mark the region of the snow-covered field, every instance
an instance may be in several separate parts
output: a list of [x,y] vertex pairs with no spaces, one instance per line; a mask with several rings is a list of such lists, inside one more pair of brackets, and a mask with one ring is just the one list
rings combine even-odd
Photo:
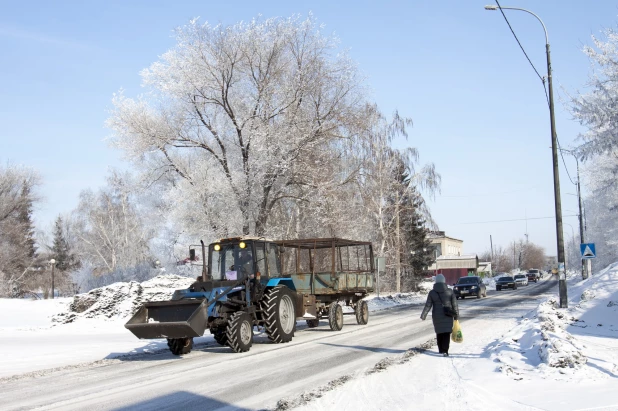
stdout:
[[[558,309],[554,287],[543,299],[531,298],[500,311],[497,315],[463,319],[464,344],[451,343],[450,358],[438,356],[435,348],[413,350],[383,359],[382,366],[360,371],[352,378],[343,380],[333,389],[280,402],[309,410],[340,409],[344,410],[471,409],[618,409],[618,262],[583,282],[574,275],[569,281],[569,309]],[[168,298],[174,288],[184,288],[192,280],[183,277],[165,276],[142,283],[118,283],[76,298],[37,301],[0,299],[0,344],[7,355],[0,356],[0,382],[20,378],[19,374],[35,375],[48,373],[50,368],[91,367],[101,360],[168,349],[164,340],[138,340],[123,326],[134,309],[143,301]],[[423,304],[426,293],[369,296],[369,310],[375,311],[402,304]],[[212,337],[207,336],[196,339],[196,344],[211,342]]]

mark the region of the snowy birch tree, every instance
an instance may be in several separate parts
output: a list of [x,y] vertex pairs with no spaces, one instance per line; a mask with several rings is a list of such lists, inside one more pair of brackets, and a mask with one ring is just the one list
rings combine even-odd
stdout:
[[80,196],[80,202],[77,209],[72,216],[73,232],[76,237],[76,249],[81,258],[91,264],[96,275],[110,273],[124,269],[130,269],[141,264],[149,264],[152,260],[149,249],[149,241],[155,236],[155,232],[143,220],[137,204],[133,199],[134,195],[127,176],[122,176],[114,172],[108,179],[108,186],[101,189],[96,194],[89,190],[83,191]]

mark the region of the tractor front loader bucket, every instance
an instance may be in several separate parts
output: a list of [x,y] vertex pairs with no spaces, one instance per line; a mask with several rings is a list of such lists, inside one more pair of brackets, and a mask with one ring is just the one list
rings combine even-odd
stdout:
[[203,336],[207,323],[207,304],[206,300],[179,300],[177,301],[171,301],[153,302],[145,303],[129,321],[124,326],[129,330],[137,337],[141,339],[168,338],[182,338]]

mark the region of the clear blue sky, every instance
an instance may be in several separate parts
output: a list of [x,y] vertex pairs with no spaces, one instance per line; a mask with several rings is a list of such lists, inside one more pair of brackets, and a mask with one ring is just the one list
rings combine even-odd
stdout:
[[[449,235],[464,240],[464,252],[481,252],[489,248],[489,236],[502,247],[526,234],[526,221],[474,224],[487,221],[527,218],[528,239],[545,247],[548,254],[556,255],[554,219],[531,219],[554,216],[549,117],[542,85],[517,45],[499,11],[485,11],[483,7],[494,0],[308,2],[274,1],[44,1],[0,1],[0,125],[0,161],[36,167],[44,177],[42,192],[46,200],[36,211],[36,221],[40,229],[48,229],[56,215],[75,209],[80,190],[102,186],[109,167],[124,167],[120,153],[109,148],[104,140],[110,132],[103,127],[113,93],[124,87],[129,97],[141,92],[139,71],[147,67],[174,44],[172,29],[199,15],[202,21],[231,24],[260,15],[267,17],[314,14],[329,32],[336,33],[366,76],[374,99],[386,114],[397,110],[415,121],[407,144],[420,148],[421,162],[434,162],[443,179],[442,193],[429,203],[439,226]],[[564,108],[566,93],[585,88],[590,65],[580,48],[604,27],[614,27],[618,14],[617,1],[533,0],[502,0],[501,5],[530,9],[540,16],[547,27],[552,51],[557,129],[563,147],[573,146],[580,129]],[[539,21],[524,12],[505,11],[540,74],[546,74],[544,35]],[[565,215],[577,214],[576,192],[561,163],[560,173]],[[575,173],[575,161],[565,157],[572,177]],[[564,217],[577,234],[577,218]],[[565,236],[571,237],[571,227],[565,224]]]

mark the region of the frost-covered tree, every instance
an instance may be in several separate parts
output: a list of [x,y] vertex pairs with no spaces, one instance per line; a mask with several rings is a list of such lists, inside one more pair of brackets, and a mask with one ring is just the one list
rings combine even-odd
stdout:
[[[387,276],[385,280],[386,285],[397,291],[400,287],[395,280],[397,276],[397,270],[401,274],[402,253],[409,252],[401,229],[402,215],[406,212],[410,198],[417,197],[418,206],[415,210],[429,229],[435,227],[434,223],[424,201],[421,201],[420,192],[432,196],[439,188],[441,178],[432,163],[419,165],[419,151],[411,147],[400,150],[393,148],[393,142],[397,139],[407,140],[408,136],[407,128],[412,124],[411,120],[394,113],[393,118],[389,121],[376,110],[374,110],[373,126],[358,142],[356,150],[360,159],[359,193],[361,193],[363,203],[373,222],[374,242],[377,256],[384,256],[387,260]],[[406,182],[402,185],[401,176],[404,171],[406,175]]]
[[615,151],[618,147],[618,33],[613,29],[607,29],[603,31],[603,37],[592,36],[593,46],[585,46],[583,50],[591,62],[592,70],[588,86],[593,89],[589,93],[581,94],[571,98],[571,111],[574,117],[588,129],[581,137],[583,144],[577,149],[583,159],[587,159],[595,155]]
[[175,202],[174,217],[186,232],[207,238],[244,234],[269,234],[269,218],[276,208],[294,211],[310,191],[316,189],[315,176],[323,172],[324,160],[315,156],[315,151],[337,148],[337,143],[350,139],[366,128],[366,103],[361,80],[352,61],[338,48],[336,39],[324,35],[313,17],[304,20],[295,18],[255,20],[230,26],[212,25],[195,20],[176,30],[177,44],[141,75],[149,92],[135,99],[119,94],[113,99],[114,109],[107,123],[113,131],[113,144],[123,150],[145,173],[145,177],[152,181],[165,181],[168,187],[167,200]]
[[593,261],[596,269],[615,261],[618,256],[618,243],[615,239],[618,232],[615,216],[618,209],[618,34],[615,29],[605,29],[600,36],[592,36],[593,45],[584,47],[584,51],[591,63],[592,69],[588,86],[593,90],[584,94],[579,94],[571,99],[571,111],[574,116],[588,130],[580,136],[583,143],[577,150],[581,158],[586,161],[585,168],[586,183],[584,187],[587,193],[585,201],[586,229],[586,242],[596,242],[598,258]]
[[55,259],[57,269],[62,272],[70,272],[80,268],[81,264],[69,243],[69,236],[68,231],[70,230],[70,226],[66,224],[62,217],[63,216],[58,216],[54,223],[53,242],[51,250],[51,257]]
[[73,214],[73,228],[76,239],[76,249],[82,260],[87,261],[93,269],[95,275],[101,275],[126,270],[132,270],[136,267],[143,264],[150,265],[153,259],[149,249],[149,242],[156,235],[147,222],[143,220],[142,214],[138,203],[133,199],[135,195],[129,176],[114,172],[108,179],[107,186],[95,193],[89,190],[83,191],[80,195],[80,201],[77,209]]
[[28,291],[32,291],[36,286],[40,269],[34,237],[34,227],[32,219],[33,206],[39,199],[34,190],[40,183],[40,178],[35,171],[21,167],[10,165],[0,168],[0,272],[2,279],[0,294],[6,296],[19,296]]

